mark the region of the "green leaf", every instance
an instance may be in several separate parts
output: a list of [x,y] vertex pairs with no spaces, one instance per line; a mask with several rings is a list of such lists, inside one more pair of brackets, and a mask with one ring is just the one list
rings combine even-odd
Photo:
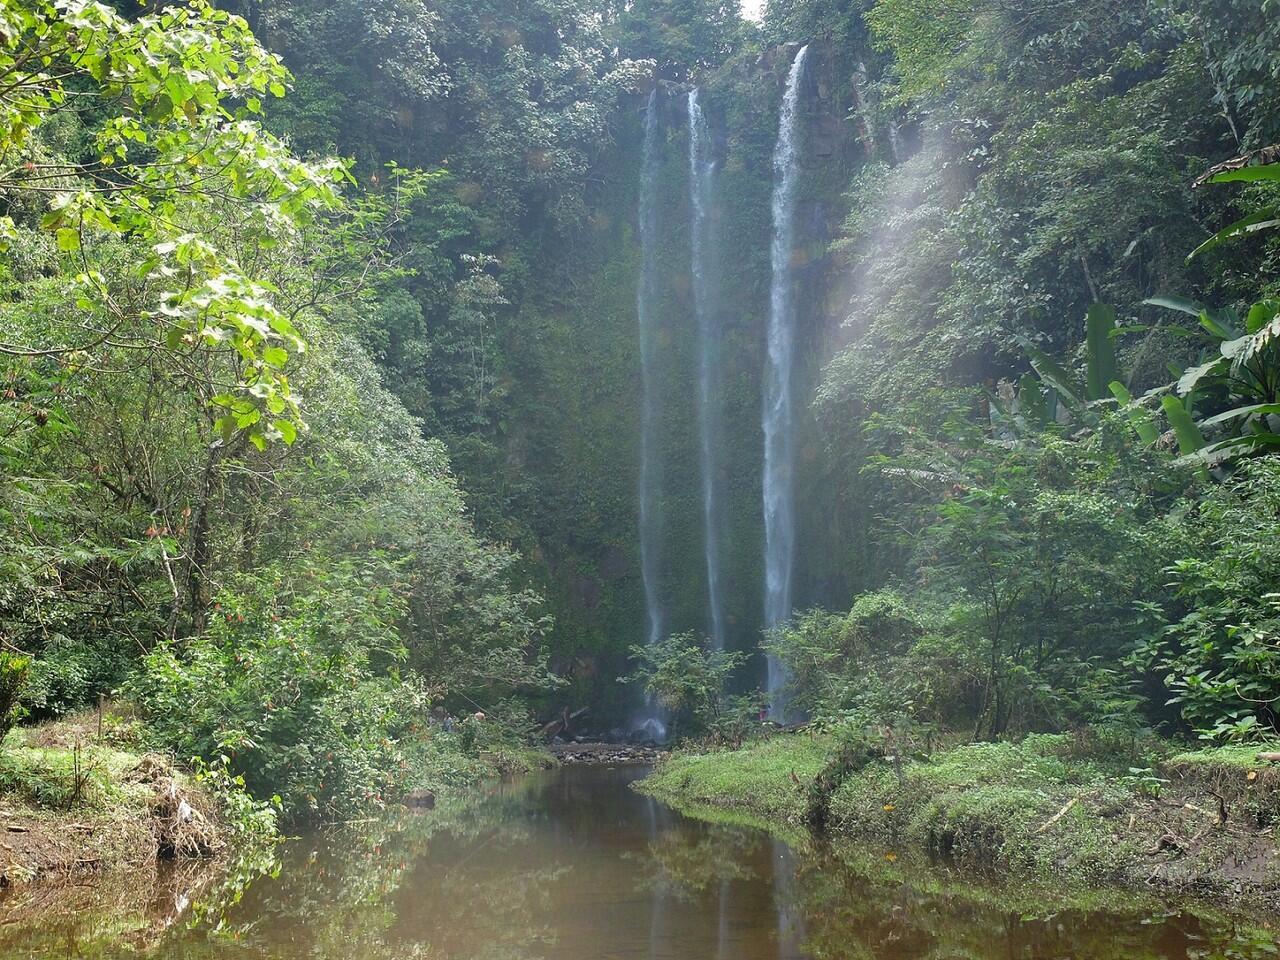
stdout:
[[57,249],[61,252],[73,252],[81,249],[81,244],[79,232],[76,228],[68,227],[60,227],[56,233],[56,241]]
[[1240,332],[1235,328],[1236,315],[1229,309],[1212,309],[1206,308],[1199,316],[1201,326],[1216,337],[1225,340],[1231,340],[1240,336]]
[[263,358],[264,362],[278,368],[283,366],[287,363],[288,357],[288,352],[283,348],[275,346],[267,346],[263,348]]
[[1112,381],[1109,385],[1110,391],[1121,405],[1123,411],[1142,443],[1151,446],[1158,442],[1159,432],[1151,416],[1140,406],[1134,403],[1132,396],[1127,388],[1119,381]]
[[1251,165],[1221,172],[1209,178],[1207,182],[1214,183],[1237,182],[1253,182],[1265,180],[1280,180],[1280,162],[1271,164]]
[[1280,404],[1272,403],[1260,403],[1232,409],[1201,421],[1201,427],[1215,426],[1235,419],[1252,416],[1280,415]]
[[1027,374],[1019,380],[1019,389],[1017,397],[1020,412],[1027,421],[1039,427],[1045,427],[1050,420],[1050,410],[1049,399],[1043,386],[1034,376]]
[[1187,369],[1179,378],[1176,385],[1177,394],[1184,397],[1193,392],[1204,378],[1224,373],[1229,369],[1230,363],[1226,358],[1220,356],[1198,366]]
[[1095,303],[1088,307],[1086,318],[1086,374],[1088,399],[1092,401],[1104,398],[1107,394],[1109,384],[1117,378],[1117,368],[1114,342],[1111,336],[1116,326],[1116,313],[1111,306]]
[[1186,258],[1188,262],[1200,255],[1219,246],[1228,240],[1280,226],[1280,207],[1268,207],[1251,214],[1220,230],[1193,250]]
[[1174,462],[1180,465],[1194,465],[1213,466],[1257,450],[1272,450],[1280,446],[1280,435],[1268,432],[1263,432],[1229,438],[1180,457]]
[[1206,447],[1206,440],[1182,401],[1173,396],[1164,396],[1162,400],[1162,405],[1178,442],[1180,451],[1184,455],[1192,454]]
[[1086,405],[1082,399],[1083,392],[1080,386],[1066,369],[1024,338],[1018,338],[1032,365],[1042,380],[1057,390],[1068,407],[1079,413],[1083,413]]
[[275,428],[279,431],[281,437],[286,445],[292,445],[295,441],[297,437],[297,428],[291,421],[285,420],[279,420],[274,423]]
[[1175,296],[1159,296],[1145,299],[1142,304],[1161,307],[1178,311],[1197,318],[1205,311],[1204,306],[1187,298]]
[[1280,310],[1280,301],[1269,299],[1257,302],[1250,307],[1246,321],[1246,333],[1253,334],[1258,332],[1275,318]]

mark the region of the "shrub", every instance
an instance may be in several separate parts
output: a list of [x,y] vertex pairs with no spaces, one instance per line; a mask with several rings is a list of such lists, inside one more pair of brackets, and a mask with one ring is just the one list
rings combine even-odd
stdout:
[[1280,648],[1276,647],[1280,631],[1280,554],[1274,549],[1280,535],[1280,462],[1268,457],[1243,464],[1236,478],[1213,490],[1189,523],[1199,539],[1200,550],[1169,567],[1177,597],[1166,606],[1175,616],[1140,649],[1136,660],[1162,674],[1185,720],[1206,739],[1245,740],[1273,734],[1280,726]]
[[299,585],[286,579],[246,578],[218,598],[216,620],[205,635],[185,642],[161,644],[146,658],[145,669],[131,687],[158,739],[181,756],[224,760],[230,776],[242,778],[251,795],[260,800],[278,794],[286,818],[332,820],[383,802],[399,789],[398,774],[405,762],[396,740],[427,707],[421,685],[394,672],[400,655],[391,626],[397,602],[348,565],[337,565],[330,569],[309,569]]
[[6,652],[0,652],[0,741],[5,737],[19,718],[21,694],[30,672],[31,661],[29,657]]
[[896,679],[894,665],[925,631],[924,617],[897,591],[888,589],[861,594],[847,613],[835,614],[815,609],[802,614],[770,635],[766,647],[787,665],[790,675],[791,695],[794,706],[815,717],[858,714],[869,721],[885,719],[908,709]]
[[112,646],[59,637],[50,643],[32,660],[29,678],[21,696],[21,704],[32,719],[52,719],[93,703],[98,694],[108,693],[124,682],[129,672],[130,660]]
[[726,694],[726,685],[735,670],[746,662],[747,656],[740,652],[712,650],[692,632],[673,634],[652,644],[632,646],[631,653],[634,669],[631,675],[621,678],[622,682],[641,684],[648,695],[669,712],[669,732],[672,736],[701,734],[726,721],[729,707],[742,708],[740,699],[731,700]]

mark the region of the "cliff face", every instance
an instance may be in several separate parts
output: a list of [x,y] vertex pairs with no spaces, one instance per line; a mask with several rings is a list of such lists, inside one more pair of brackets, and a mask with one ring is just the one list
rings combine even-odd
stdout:
[[[636,220],[642,116],[647,95],[640,95],[620,113],[615,146],[597,159],[592,178],[590,231],[570,252],[572,285],[545,286],[525,305],[519,329],[529,341],[516,390],[529,396],[508,434],[508,449],[536,486],[527,520],[538,540],[531,564],[549,597],[562,663],[580,687],[566,696],[593,703],[601,714],[617,713],[627,696],[605,679],[624,671],[626,648],[643,640],[645,618],[637,541],[640,385],[636,301],[638,250]],[[716,161],[710,264],[714,277],[723,433],[716,440],[724,509],[723,575],[730,646],[746,649],[757,645],[762,614],[761,395],[769,308],[772,166],[782,88],[798,47],[786,46],[728,64],[699,85]],[[831,593],[831,575],[806,558],[825,531],[821,445],[808,410],[813,385],[843,318],[838,263],[829,250],[844,215],[843,194],[854,171],[876,150],[854,60],[828,43],[812,43],[800,99],[802,144],[794,267],[797,293],[798,347],[795,371],[798,426],[797,497],[800,517],[796,601],[805,606]],[[662,555],[661,588],[671,630],[707,631],[708,616],[696,407],[697,344],[691,274],[687,85],[660,82],[657,100],[660,127],[658,388],[661,392]]]

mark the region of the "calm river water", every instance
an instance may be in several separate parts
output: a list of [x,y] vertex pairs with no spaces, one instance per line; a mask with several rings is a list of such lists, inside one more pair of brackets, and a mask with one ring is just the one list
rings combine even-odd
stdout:
[[567,767],[494,788],[486,796],[419,815],[353,825],[291,842],[270,874],[187,867],[72,886],[42,884],[13,891],[0,901],[0,957],[147,957],[308,960],[786,960],[811,957],[856,960],[1163,958],[1259,958],[1276,956],[1277,938],[1266,923],[1174,912],[1131,895],[1069,905],[1051,892],[986,888],[963,883],[940,865],[908,867],[889,850],[843,856],[791,847],[755,828],[691,820],[629,788],[644,768]]

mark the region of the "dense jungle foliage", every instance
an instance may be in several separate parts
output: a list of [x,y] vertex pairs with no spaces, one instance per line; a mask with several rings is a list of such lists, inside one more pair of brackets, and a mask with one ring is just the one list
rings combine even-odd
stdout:
[[[642,687],[672,710],[680,730],[740,739],[756,724],[762,616],[760,386],[769,302],[771,165],[782,85],[799,43],[808,43],[796,269],[800,343],[798,616],[764,640],[792,669],[794,703],[816,719],[990,737],[1085,726],[1243,740],[1275,732],[1280,684],[1280,461],[1280,297],[1274,281],[1280,201],[1280,17],[1274,0],[947,0],[771,0],[759,25],[720,0],[237,0],[157,4],[0,0],[0,640],[0,701],[7,723],[55,717],[110,697],[135,706],[156,748],[222,762],[297,818],[339,818],[405,790],[411,768],[460,762],[525,737],[546,717],[584,706],[601,732],[631,720]],[[729,650],[709,652],[696,429],[685,94],[698,85],[716,155],[716,264]],[[639,371],[636,216],[642,112],[652,89],[659,91],[665,597],[673,636],[627,660],[644,630],[637,529]]]

